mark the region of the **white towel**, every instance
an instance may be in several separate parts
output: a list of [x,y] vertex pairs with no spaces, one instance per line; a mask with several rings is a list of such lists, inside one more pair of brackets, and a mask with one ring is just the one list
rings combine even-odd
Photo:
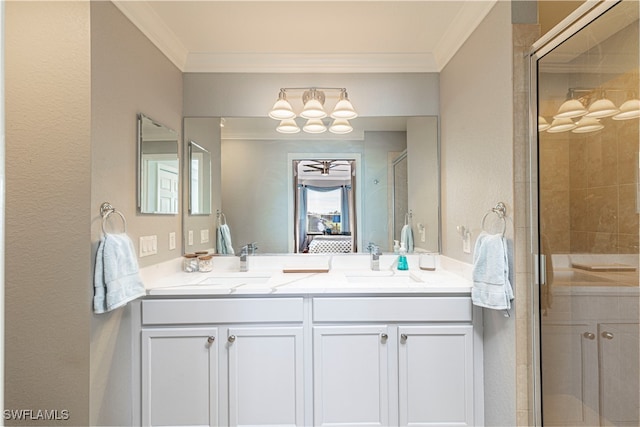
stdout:
[[145,295],[146,291],[139,275],[138,265],[133,244],[127,234],[107,234],[100,241],[97,252],[94,275],[94,313],[104,313],[116,309],[137,298]]
[[472,278],[473,282],[472,295],[473,304],[482,307],[501,310],[511,308],[511,301],[514,297],[509,278],[509,262],[507,246],[504,238],[501,234],[494,235],[483,232],[479,235],[474,249]]
[[230,230],[227,224],[222,224],[218,226],[217,234],[217,238],[216,245],[217,253],[222,254],[234,254],[231,239]]
[[403,245],[407,253],[413,252],[414,248],[413,235],[411,227],[409,224],[405,224],[401,230],[401,248]]

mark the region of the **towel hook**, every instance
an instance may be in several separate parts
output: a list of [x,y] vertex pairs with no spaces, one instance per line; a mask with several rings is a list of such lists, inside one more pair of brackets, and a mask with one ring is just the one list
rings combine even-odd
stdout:
[[127,224],[124,216],[121,212],[117,210],[108,202],[103,202],[100,208],[100,213],[102,217],[102,230],[104,234],[108,234],[106,230],[106,222],[109,217],[112,213],[115,213],[121,217],[123,223],[124,233],[126,233]]

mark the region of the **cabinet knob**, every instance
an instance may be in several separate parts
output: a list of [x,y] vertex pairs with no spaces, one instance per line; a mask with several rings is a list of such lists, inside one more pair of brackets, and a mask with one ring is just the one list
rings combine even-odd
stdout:
[[583,335],[585,339],[594,340],[595,338],[595,334],[591,332],[585,332]]
[[234,335],[230,335],[228,338],[228,342],[232,343],[236,340],[236,336]]
[[384,333],[381,334],[381,339],[384,341],[388,339],[388,334]]
[[604,331],[606,332],[602,332],[601,336],[606,339],[610,340],[614,338],[614,334],[610,332]]
[[207,342],[210,344],[211,344],[215,341],[215,337],[214,336],[210,336],[207,338]]
[[408,339],[408,335],[406,334],[401,334],[400,337],[402,341],[406,341]]

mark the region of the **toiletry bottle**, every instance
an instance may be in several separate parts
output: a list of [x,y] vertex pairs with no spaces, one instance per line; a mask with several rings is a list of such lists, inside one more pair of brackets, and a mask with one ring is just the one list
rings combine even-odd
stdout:
[[406,250],[404,246],[404,244],[401,244],[399,252],[397,267],[398,270],[408,270],[408,264],[406,256]]
[[394,240],[394,247],[393,245],[394,254],[398,254],[400,250],[399,240]]

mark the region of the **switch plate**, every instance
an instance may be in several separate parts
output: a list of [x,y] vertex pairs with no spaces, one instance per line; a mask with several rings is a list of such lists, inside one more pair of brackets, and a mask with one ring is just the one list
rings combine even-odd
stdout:
[[189,246],[193,245],[193,230],[189,230],[188,233],[188,244]]
[[169,250],[175,250],[176,248],[176,233],[174,232],[170,232],[169,235]]
[[141,236],[139,239],[139,257],[143,257],[152,255],[157,254],[157,235],[152,235],[150,236]]
[[203,229],[201,230],[200,231],[200,243],[208,243],[209,241],[209,230],[207,229]]

